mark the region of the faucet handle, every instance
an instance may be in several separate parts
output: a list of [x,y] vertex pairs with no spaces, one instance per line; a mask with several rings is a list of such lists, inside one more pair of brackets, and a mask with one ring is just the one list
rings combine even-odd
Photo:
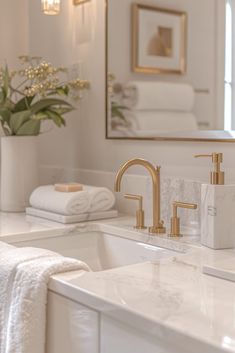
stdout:
[[212,162],[215,163],[222,163],[223,161],[223,153],[218,153],[214,152],[210,154],[198,154],[193,156],[196,158],[207,157],[212,158]]
[[177,214],[178,208],[195,209],[197,209],[197,204],[186,203],[182,202],[174,201],[172,205],[173,207],[173,215],[171,219],[171,233],[168,235],[171,237],[178,237],[182,236],[180,232],[180,219]]
[[133,228],[138,229],[146,229],[145,225],[144,224],[144,218],[143,201],[143,197],[140,195],[125,194],[124,196],[126,199],[138,201],[139,202],[139,206],[137,211],[136,212],[136,226]]

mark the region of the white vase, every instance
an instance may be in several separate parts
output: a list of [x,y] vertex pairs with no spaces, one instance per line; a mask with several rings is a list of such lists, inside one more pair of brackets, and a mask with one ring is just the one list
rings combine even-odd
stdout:
[[11,136],[9,137],[1,137],[1,210],[8,212],[24,212],[26,207],[29,205],[29,199],[31,192],[39,185],[38,174],[38,136]]

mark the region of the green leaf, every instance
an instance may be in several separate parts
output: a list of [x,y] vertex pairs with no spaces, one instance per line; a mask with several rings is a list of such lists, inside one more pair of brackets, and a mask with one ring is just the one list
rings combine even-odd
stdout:
[[29,121],[31,114],[32,113],[28,110],[20,112],[19,112],[12,114],[10,120],[9,125],[13,135],[16,135],[18,131],[22,126],[25,122]]
[[60,115],[62,115],[70,112],[74,110],[74,107],[72,106],[68,108],[57,108],[53,107],[53,111],[54,111]]
[[51,110],[46,110],[45,112],[47,115],[49,119],[53,120],[53,121],[58,127],[65,126],[66,124],[64,118],[59,114],[55,111]]
[[7,92],[4,86],[2,88],[2,101],[4,104],[5,99],[6,101],[7,96]]
[[4,103],[3,106],[5,108],[12,111],[14,108],[14,103],[10,100],[12,99],[6,98]]
[[11,131],[10,131],[9,127],[7,127],[3,125],[2,124],[2,128],[4,132],[4,133],[6,136],[10,136],[11,135]]
[[6,64],[5,69],[3,72],[3,89],[4,97],[6,98],[8,94],[8,92],[10,81],[10,77],[8,67]]
[[18,129],[16,136],[35,136],[39,135],[40,131],[40,125],[41,125],[39,120],[35,120],[31,119],[27,121]]
[[11,115],[11,111],[10,110],[6,108],[2,108],[1,110],[0,108],[0,120],[4,122],[9,123]]
[[113,108],[112,111],[112,117],[118,117],[123,120],[126,121],[125,115],[118,109],[117,108]]
[[46,120],[53,120],[56,124],[57,126],[66,125],[65,119],[61,116],[64,114],[69,112],[73,110],[72,108],[54,108],[53,110],[51,109],[46,109],[32,116],[32,119],[35,120],[41,120],[39,121]]
[[38,112],[38,113],[33,115],[32,118],[34,120],[47,120],[48,118],[48,114],[47,116],[46,111],[41,111],[43,112]]
[[117,109],[122,110],[130,110],[128,107],[124,106],[116,106]]
[[34,114],[38,113],[38,112],[50,107],[55,106],[65,106],[72,107],[71,104],[61,99],[51,98],[45,98],[33,104],[30,108],[31,112]]
[[16,112],[20,112],[26,110],[28,110],[35,96],[34,94],[34,96],[26,97],[24,97],[16,103],[14,108],[13,111]]
[[5,99],[5,96],[3,92],[3,87],[1,87],[0,96],[0,104],[3,104]]
[[61,86],[56,88],[56,93],[59,95],[64,96],[68,96],[69,92],[69,87],[67,86]]
[[112,107],[120,110],[131,110],[129,108],[125,106],[120,105],[116,104],[118,103],[112,102]]

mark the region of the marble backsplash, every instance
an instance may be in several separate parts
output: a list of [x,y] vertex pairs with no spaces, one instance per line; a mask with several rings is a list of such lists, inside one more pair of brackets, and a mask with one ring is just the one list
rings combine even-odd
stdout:
[[[179,201],[198,204],[198,210],[193,210],[179,209],[179,215],[181,219],[181,225],[188,227],[192,227],[198,229],[200,226],[200,212],[201,190],[201,183],[197,181],[187,180],[172,177],[162,176],[161,181],[161,215],[166,224],[169,224],[172,211],[172,201]],[[91,170],[79,169],[69,169],[54,167],[41,167],[41,184],[48,184],[58,182],[66,182],[77,181],[86,184],[101,186],[105,186],[113,190],[115,177],[115,173]],[[127,200],[123,198],[124,193],[138,194],[143,196],[144,200],[144,208],[147,220],[151,220],[152,210],[152,182],[150,176],[141,175],[125,174],[122,183],[122,193],[116,194],[117,200],[117,208],[119,212],[134,215],[136,210],[137,205],[132,201]]]
[[162,206],[162,215],[163,219],[169,220],[171,216],[172,210],[172,205],[173,201],[179,201],[198,204],[197,210],[179,209],[178,213],[181,219],[181,224],[185,226],[196,228],[200,228],[200,221],[201,187],[201,183],[189,180],[170,178],[164,177],[166,178],[162,178],[161,190]]

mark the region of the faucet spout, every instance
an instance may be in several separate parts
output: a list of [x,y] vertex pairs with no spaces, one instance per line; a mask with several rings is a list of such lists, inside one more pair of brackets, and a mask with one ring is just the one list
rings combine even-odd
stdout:
[[150,233],[162,234],[166,232],[166,230],[163,225],[165,223],[161,220],[160,195],[160,167],[154,167],[151,163],[144,159],[136,158],[137,159],[132,159],[123,164],[118,171],[116,177],[114,190],[119,193],[121,190],[121,184],[122,178],[124,174],[131,166],[138,165],[142,166],[147,169],[150,174],[152,179],[153,189],[153,226],[148,229]]

